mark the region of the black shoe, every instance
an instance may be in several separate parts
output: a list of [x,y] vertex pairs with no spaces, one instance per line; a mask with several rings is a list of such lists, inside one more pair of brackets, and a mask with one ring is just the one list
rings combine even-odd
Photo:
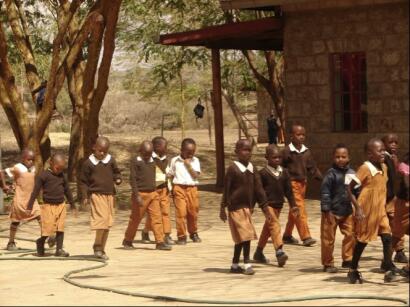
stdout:
[[129,249],[127,250],[131,249],[133,249],[136,247],[134,247],[132,242],[124,240],[123,240],[122,244],[124,248],[125,249]]
[[243,268],[239,266],[235,268],[231,266],[230,271],[230,273],[239,274],[240,274],[244,273],[244,269]]
[[172,247],[171,246],[166,244],[163,242],[161,243],[157,243],[156,245],[156,249],[159,250],[163,250],[168,251],[172,250]]
[[69,253],[65,251],[62,249],[58,249],[57,251],[56,249],[55,256],[58,257],[69,257]]
[[182,238],[178,238],[178,239],[175,243],[178,245],[186,245],[187,243],[187,241],[185,237],[180,237]]
[[349,281],[349,283],[354,284],[358,283],[361,284],[363,283],[363,281],[361,273],[357,270],[352,270],[354,271],[349,271],[347,277],[348,275]]
[[283,238],[282,239],[285,244],[297,244],[300,242],[297,239],[292,236],[283,236]]
[[380,267],[381,271],[385,272],[392,271],[399,274],[401,273],[401,270],[395,266],[392,262],[390,264],[383,261],[382,260]]
[[351,261],[343,261],[342,264],[342,268],[350,268],[352,263]]
[[151,242],[150,238],[149,235],[148,231],[147,233],[143,231],[141,234],[141,239],[142,243],[149,244],[147,243],[151,243]]
[[169,235],[171,234],[166,234],[164,238],[164,242],[168,245],[174,245],[175,243],[171,236]]
[[9,251],[14,251],[18,250],[18,249],[15,242],[14,241],[12,242],[8,242],[6,249]]
[[338,271],[338,269],[334,266],[323,266],[323,272],[333,273],[337,273]]
[[278,262],[278,266],[281,267],[283,267],[286,263],[287,259],[288,261],[288,257],[287,255],[283,250],[279,249],[276,252],[276,257]]
[[36,240],[37,254],[38,257],[44,257],[45,255],[45,251],[44,244],[41,239],[42,238],[40,238]]
[[258,263],[267,264],[269,263],[269,261],[262,252],[264,251],[259,248],[258,247],[253,256],[253,260]]
[[384,282],[388,283],[389,282],[398,281],[396,280],[400,279],[401,274],[398,273],[394,270],[388,270],[384,275]]
[[312,238],[308,238],[304,240],[303,241],[303,246],[309,247],[315,244],[316,242],[316,240]]
[[404,250],[400,250],[402,251],[397,251],[394,258],[394,262],[403,263],[408,263],[408,258],[405,254]]
[[53,248],[55,246],[56,242],[56,237],[54,236],[50,236],[49,238],[48,236],[47,243],[49,247],[49,248]]
[[202,241],[199,237],[197,233],[193,233],[195,234],[190,235],[191,240],[195,243],[201,243]]

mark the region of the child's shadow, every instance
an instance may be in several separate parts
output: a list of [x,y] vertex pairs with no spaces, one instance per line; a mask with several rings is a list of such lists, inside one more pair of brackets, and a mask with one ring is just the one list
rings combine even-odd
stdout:
[[128,251],[144,250],[152,251],[156,249],[155,248],[141,247],[135,247],[131,249],[127,249],[123,247],[117,247],[114,249]]
[[323,269],[319,267],[310,267],[312,268],[307,268],[299,269],[300,272],[307,273],[323,273]]

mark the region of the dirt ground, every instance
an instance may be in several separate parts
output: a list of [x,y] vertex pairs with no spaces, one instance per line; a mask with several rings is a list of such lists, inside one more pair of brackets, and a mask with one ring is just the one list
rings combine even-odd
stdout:
[[[409,284],[402,282],[383,284],[383,275],[378,269],[382,255],[381,241],[372,242],[365,251],[360,267],[366,282],[360,286],[347,284],[346,269],[333,274],[322,272],[320,261],[320,244],[310,247],[286,245],[285,250],[290,256],[285,268],[279,268],[275,260],[273,246],[269,243],[265,252],[272,262],[268,265],[254,264],[255,276],[233,275],[228,273],[234,246],[227,226],[217,218],[221,195],[212,188],[213,168],[212,146],[206,146],[206,133],[202,132],[203,140],[198,154],[204,162],[204,175],[200,189],[201,207],[199,221],[200,236],[204,242],[199,244],[189,243],[185,246],[175,246],[171,252],[155,251],[155,244],[142,244],[137,241],[135,250],[123,250],[121,244],[130,211],[119,208],[128,208],[129,188],[126,181],[119,192],[115,224],[110,233],[107,252],[110,258],[107,267],[73,275],[72,279],[83,284],[108,287],[120,290],[149,294],[199,299],[230,300],[258,300],[316,295],[375,295],[400,298],[409,300]],[[187,305],[184,303],[147,299],[75,287],[63,281],[62,277],[67,271],[88,267],[94,263],[74,261],[0,261],[0,305],[165,305]],[[89,227],[89,212],[81,212],[78,218],[69,215],[66,222],[65,249],[73,255],[92,255],[93,233]],[[290,303],[285,305],[402,305],[396,301],[328,299]],[[136,139],[112,135],[113,144],[112,151],[118,158],[127,178],[126,165]],[[320,233],[320,211],[318,201],[309,200],[307,205],[312,236],[319,239]],[[39,235],[38,225],[34,222],[21,226],[18,236],[34,239]],[[16,160],[14,142],[3,142],[4,156],[3,167]],[[341,236],[338,232],[335,250],[336,265],[341,265]],[[257,209],[254,215],[255,228],[260,232],[263,225],[263,214]],[[53,135],[59,142],[57,147],[66,147],[67,135]],[[16,240],[19,248],[34,248],[34,243]],[[8,228],[8,217],[4,215],[0,217],[0,229]],[[259,148],[255,157],[256,164],[261,165],[263,148]],[[5,253],[6,239],[0,237],[0,254]],[[286,222],[287,210],[286,205],[281,218],[282,230]],[[235,137],[233,133],[227,143],[233,144]],[[252,245],[252,254],[256,246],[256,240]],[[140,231],[135,239],[140,240]],[[35,257],[29,254],[27,258]]]

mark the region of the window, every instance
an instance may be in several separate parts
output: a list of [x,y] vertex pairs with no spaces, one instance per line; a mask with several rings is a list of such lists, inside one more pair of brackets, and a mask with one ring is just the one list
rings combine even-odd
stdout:
[[333,127],[334,131],[367,131],[367,91],[366,68],[366,59],[364,51],[355,53],[339,53],[331,54],[332,88],[332,98],[334,119],[333,120]]

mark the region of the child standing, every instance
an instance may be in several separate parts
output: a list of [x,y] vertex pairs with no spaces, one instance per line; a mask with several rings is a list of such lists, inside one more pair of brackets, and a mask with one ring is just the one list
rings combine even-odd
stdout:
[[86,203],[90,202],[91,208],[91,229],[96,231],[95,241],[93,247],[95,257],[107,260],[109,259],[105,252],[105,248],[109,233],[109,229],[113,226],[115,184],[118,185],[122,182],[120,171],[114,158],[108,152],[110,145],[109,139],[101,136],[96,141],[92,148],[93,152],[83,164],[80,181],[83,196],[89,196],[85,201]]
[[63,173],[66,167],[66,159],[64,155],[60,154],[54,154],[50,160],[50,168],[40,173],[36,178],[34,187],[27,205],[27,210],[32,212],[36,203],[36,199],[42,190],[43,203],[41,206],[41,237],[36,241],[37,247],[37,256],[42,257],[45,255],[44,243],[48,237],[56,233],[56,249],[55,256],[62,257],[68,257],[70,254],[63,250],[64,230],[66,214],[65,196],[72,209],[75,209],[72,194],[65,176]]
[[170,163],[170,167],[168,175],[172,178],[173,188],[173,192],[176,214],[176,223],[178,239],[176,243],[180,245],[185,245],[187,239],[186,235],[188,230],[191,240],[195,243],[200,243],[201,241],[197,233],[198,229],[199,198],[197,186],[198,184],[198,179],[201,171],[199,159],[194,156],[196,151],[196,142],[191,138],[185,138],[181,144],[181,152],[179,156],[173,158]]
[[[351,180],[356,178],[354,170],[350,168],[349,163],[350,160],[348,148],[343,144],[339,144],[334,148],[333,157],[333,166],[329,169],[324,177],[320,190],[321,198],[321,210],[322,214],[321,221],[321,254],[323,269],[324,272],[335,273],[339,270],[334,265],[334,260],[333,255],[336,232],[338,226],[344,237],[342,244],[342,268],[350,268],[353,254],[354,242],[354,223],[352,214],[353,210],[350,198],[346,189],[346,183],[350,183]],[[357,178],[355,181],[358,182]]]
[[356,242],[354,249],[351,267],[348,274],[349,281],[353,284],[357,282],[361,283],[363,282],[361,274],[358,270],[359,261],[364,250],[368,243],[376,239],[378,235],[381,237],[383,248],[383,267],[387,273],[385,276],[395,273],[396,269],[392,261],[392,239],[390,226],[385,207],[386,195],[387,191],[386,187],[387,181],[387,168],[384,163],[384,143],[379,139],[372,138],[367,143],[365,147],[368,159],[357,171],[357,177],[361,183],[361,191],[359,197],[356,199],[355,195],[351,192],[357,183],[352,181],[349,186],[348,192],[352,202],[357,209],[356,213],[357,221],[355,228]]
[[128,226],[124,237],[123,244],[124,248],[129,249],[134,248],[133,241],[138,227],[146,211],[148,211],[148,215],[150,218],[150,223],[153,230],[156,241],[156,249],[161,250],[171,250],[171,246],[164,243],[164,236],[161,210],[159,202],[159,195],[156,189],[156,164],[152,157],[153,149],[153,144],[149,141],[145,141],[141,143],[139,151],[140,155],[132,162],[131,167],[130,183],[132,188],[132,204],[131,213]]
[[[399,162],[397,157],[397,153],[399,146],[398,139],[398,135],[390,133],[386,135],[382,138],[386,151],[385,152],[385,163],[387,167],[387,172],[388,176],[387,187],[386,212],[389,219],[389,224],[392,230],[393,228],[393,223],[395,212],[395,208],[396,196],[395,194],[397,185],[396,185],[398,177],[396,170],[398,166]],[[396,253],[394,259],[394,261],[402,263],[407,263],[408,259],[404,252],[404,235],[400,240],[394,244],[393,243],[393,248]]]
[[[15,238],[19,223],[33,220],[37,220],[41,227],[40,207],[36,200],[33,204],[33,207],[31,211],[27,211],[27,205],[35,184],[35,171],[34,162],[35,156],[32,150],[24,149],[21,154],[21,162],[10,168],[4,170],[5,174],[14,181],[15,193],[11,206],[9,217],[11,221],[10,230],[9,241],[7,245],[7,250],[12,251],[17,250]],[[5,193],[9,192],[11,188],[6,183],[4,173],[0,170],[2,181],[1,179],[2,188]]]
[[[171,237],[170,205],[167,173],[169,169],[168,168],[169,161],[167,157],[167,140],[163,137],[158,136],[152,139],[153,149],[152,157],[156,165],[155,172],[156,190],[158,194],[160,207],[162,216],[162,220],[163,230],[165,236],[164,240],[167,245],[172,245],[174,242]],[[148,234],[148,230],[152,229],[150,216],[148,215],[146,220],[144,229],[142,233],[142,242],[150,241]]]
[[[393,222],[392,237],[393,235],[392,242],[393,245],[400,241],[404,234],[409,235],[409,154],[408,151],[403,160],[398,167],[398,172],[401,178],[400,182],[400,186],[399,190],[397,194],[397,199],[395,203],[395,214]],[[403,269],[406,277],[409,278],[409,265],[407,261],[407,265]]]
[[308,225],[307,214],[305,208],[305,197],[308,174],[318,180],[322,180],[322,175],[317,167],[310,150],[304,145],[306,135],[305,128],[300,125],[293,125],[292,128],[291,139],[291,143],[285,147],[283,157],[283,166],[288,169],[290,175],[292,188],[293,192],[300,214],[297,216],[289,212],[288,220],[283,237],[283,242],[290,244],[297,244],[298,240],[291,235],[295,224],[304,246],[310,246],[316,243],[316,240],[311,237],[310,231]]
[[274,246],[279,267],[284,266],[288,258],[286,254],[283,250],[283,244],[279,219],[280,213],[283,207],[284,196],[289,201],[290,211],[294,214],[298,214],[299,209],[296,205],[292,190],[289,174],[285,168],[281,167],[282,157],[281,153],[276,145],[271,145],[266,148],[265,157],[267,161],[267,165],[259,173],[263,188],[265,191],[267,199],[267,205],[265,210],[269,212],[271,218],[265,222],[261,233],[256,251],[253,257],[254,260],[261,263],[267,263],[268,261],[264,255],[263,250],[270,236]]
[[[251,240],[257,239],[256,233],[251,217],[256,200],[263,209],[267,205],[266,196],[261,183],[259,175],[250,161],[252,149],[252,143],[248,140],[238,140],[234,149],[238,159],[227,170],[225,180],[223,196],[220,211],[220,218],[224,223],[228,218],[232,238],[235,244],[234,249],[234,254],[230,271],[232,273],[242,273],[248,275],[253,275],[254,271],[250,263],[250,250]],[[239,262],[242,249],[244,257],[244,268],[239,266]],[[272,218],[268,210],[265,209],[267,218]],[[227,217],[225,208],[229,209]]]

